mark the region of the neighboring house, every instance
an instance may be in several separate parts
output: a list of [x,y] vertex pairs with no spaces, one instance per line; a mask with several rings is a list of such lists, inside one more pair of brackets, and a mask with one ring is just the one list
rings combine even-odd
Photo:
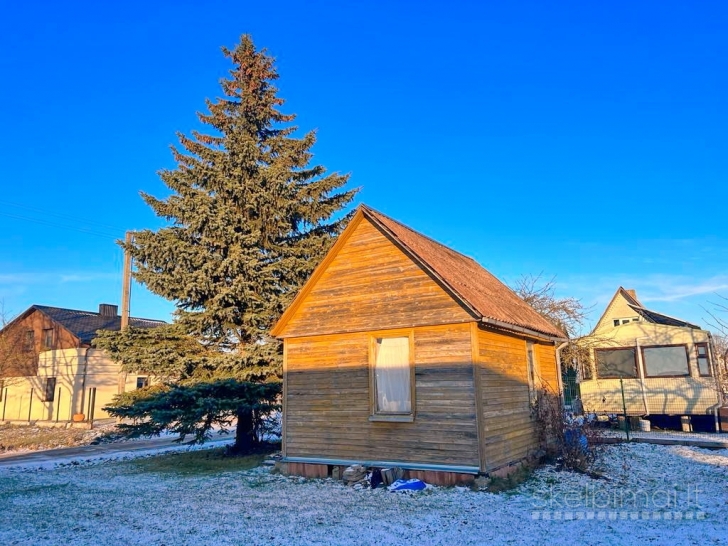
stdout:
[[289,473],[323,477],[338,466],[361,463],[379,467],[397,466],[425,473],[430,482],[453,483],[480,473],[506,473],[540,446],[531,405],[542,385],[558,392],[559,376],[555,344],[566,336],[474,260],[456,252],[363,205],[274,328],[272,334],[284,340],[283,391],[283,461]]
[[710,333],[693,324],[645,308],[637,298],[635,291],[620,287],[617,291],[591,334],[586,340],[593,349],[593,361],[584,366],[579,386],[584,410],[600,413],[623,413],[621,378],[623,378],[624,402],[628,414],[645,416],[668,415],[680,416],[712,414],[721,402],[715,368]]
[[[90,348],[97,330],[120,330],[121,320],[115,305],[101,304],[98,313],[34,305],[9,323],[0,333],[0,421],[71,421],[76,414],[89,414],[89,402],[94,401],[94,418],[105,418],[109,415],[101,409],[117,394],[143,385],[147,381],[145,376],[127,378],[119,372],[119,366],[101,350]],[[153,328],[165,323],[161,321],[130,318],[129,325],[140,328]]]

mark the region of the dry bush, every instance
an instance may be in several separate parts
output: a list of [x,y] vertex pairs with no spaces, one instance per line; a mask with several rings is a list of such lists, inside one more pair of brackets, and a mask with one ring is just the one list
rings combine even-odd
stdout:
[[542,388],[532,405],[532,410],[536,419],[539,441],[544,453],[546,460],[554,463],[559,468],[582,472],[588,472],[591,465],[596,459],[602,443],[600,437],[602,433],[596,426],[595,422],[585,416],[575,416],[565,413],[560,396],[546,388]]

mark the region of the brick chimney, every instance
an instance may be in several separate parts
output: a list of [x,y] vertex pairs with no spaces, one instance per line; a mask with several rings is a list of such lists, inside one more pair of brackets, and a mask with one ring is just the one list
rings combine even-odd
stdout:
[[626,289],[625,291],[636,301],[637,301],[636,292],[636,290],[634,289]]
[[118,316],[118,306],[110,304],[99,304],[99,315],[107,317],[114,317]]

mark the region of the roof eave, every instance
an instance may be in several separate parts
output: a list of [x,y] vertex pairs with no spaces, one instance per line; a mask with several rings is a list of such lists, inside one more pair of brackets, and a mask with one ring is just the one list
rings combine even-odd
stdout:
[[485,324],[512,331],[540,339],[544,339],[553,342],[565,341],[569,338],[565,336],[558,336],[512,324],[487,317],[482,317],[480,321]]

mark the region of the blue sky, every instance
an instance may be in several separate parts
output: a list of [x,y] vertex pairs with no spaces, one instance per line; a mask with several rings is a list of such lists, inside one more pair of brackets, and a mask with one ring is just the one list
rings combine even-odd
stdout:
[[[156,228],[161,224],[137,193],[167,194],[155,172],[174,167],[169,151],[177,131],[190,132],[206,97],[219,96],[218,82],[228,67],[218,47],[231,46],[246,32],[278,59],[280,94],[302,130],[318,129],[315,161],[334,171],[351,173],[351,185],[363,188],[357,199],[473,257],[507,283],[526,273],[557,277],[558,294],[579,297],[598,314],[619,285],[636,289],[639,297],[653,309],[704,324],[717,293],[728,296],[728,235],[723,209],[727,196],[728,5],[722,2],[285,2],[28,2],[5,3],[0,24],[0,84],[2,184],[0,199],[0,298],[7,314],[18,313],[34,303],[93,310],[101,302],[119,303],[122,254],[113,241],[129,229]],[[168,319],[173,305],[133,286],[132,315]]]

